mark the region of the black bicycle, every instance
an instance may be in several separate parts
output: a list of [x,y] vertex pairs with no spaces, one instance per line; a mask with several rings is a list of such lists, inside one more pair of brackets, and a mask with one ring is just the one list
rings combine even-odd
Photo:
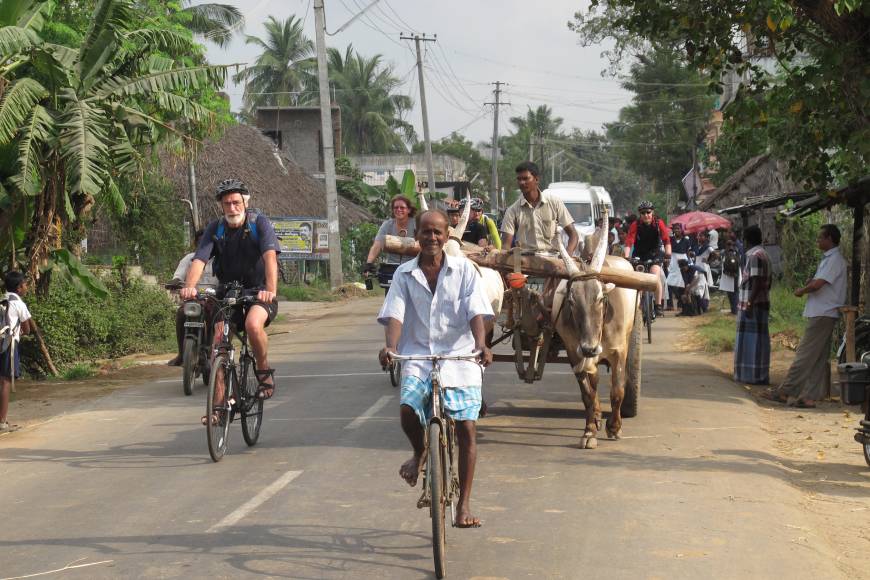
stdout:
[[[224,321],[221,341],[216,345],[209,382],[205,420],[209,453],[214,462],[219,462],[227,452],[229,427],[238,412],[241,419],[243,438],[248,446],[254,446],[259,439],[262,423],[264,400],[259,397],[256,361],[249,349],[246,333],[232,324],[233,314],[257,301],[256,295],[249,295],[238,282],[224,286],[224,295],[222,299],[212,298],[216,303],[214,322]],[[239,339],[240,345],[238,363],[235,359],[236,350],[233,344],[233,336]]]
[[433,557],[436,577],[440,579],[446,576],[446,536],[445,517],[448,506],[451,514],[450,525],[456,527],[455,510],[460,490],[459,486],[458,453],[454,420],[446,416],[444,408],[444,387],[441,380],[440,363],[447,360],[477,361],[480,353],[474,352],[467,355],[404,355],[394,354],[391,358],[397,361],[429,361],[433,365],[429,376],[432,383],[432,395],[430,401],[430,418],[424,433],[423,493],[417,504],[418,510],[428,506],[432,523],[432,531]]
[[[640,292],[640,307],[642,315],[642,319],[647,333],[648,343],[652,344],[652,324],[656,318],[655,305],[655,297],[654,292],[646,290]],[[650,272],[653,265],[661,265],[661,260],[655,259],[641,260],[638,258],[633,258],[631,262],[637,272]]]

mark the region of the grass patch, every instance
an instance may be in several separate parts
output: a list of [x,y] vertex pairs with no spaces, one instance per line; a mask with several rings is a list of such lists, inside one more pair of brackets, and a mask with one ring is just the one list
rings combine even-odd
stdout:
[[314,302],[329,302],[338,300],[340,298],[332,293],[328,284],[320,282],[316,282],[309,285],[304,284],[294,285],[290,285],[279,283],[278,294],[283,300],[291,301]]
[[[802,315],[805,300],[794,296],[792,290],[776,282],[771,292],[771,307],[769,327],[772,350],[794,349],[804,333],[806,322]],[[714,354],[733,351],[736,332],[736,317],[728,314],[721,314],[715,306],[719,301],[714,296],[711,311],[703,317],[703,322],[698,325],[697,330],[705,351]]]
[[88,378],[93,376],[97,373],[95,367],[89,363],[79,363],[63,370],[61,374],[64,380],[76,380]]

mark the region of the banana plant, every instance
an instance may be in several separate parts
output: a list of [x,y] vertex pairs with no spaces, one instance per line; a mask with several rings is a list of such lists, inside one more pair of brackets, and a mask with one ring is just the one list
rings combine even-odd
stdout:
[[30,277],[36,281],[51,262],[65,268],[89,289],[98,286],[80,278],[81,270],[71,266],[70,257],[62,253],[61,232],[79,224],[98,204],[123,213],[125,202],[118,185],[122,177],[142,172],[145,151],[181,126],[206,125],[214,121],[213,113],[188,96],[201,89],[219,89],[225,81],[227,66],[184,66],[177,62],[196,48],[191,35],[171,28],[144,28],[132,0],[98,0],[88,29],[79,48],[70,48],[45,42],[39,37],[43,25],[52,15],[54,0],[1,0],[0,5],[0,109],[0,206],[7,208],[0,217],[0,232],[13,232],[0,238],[0,258],[5,262],[25,261]]

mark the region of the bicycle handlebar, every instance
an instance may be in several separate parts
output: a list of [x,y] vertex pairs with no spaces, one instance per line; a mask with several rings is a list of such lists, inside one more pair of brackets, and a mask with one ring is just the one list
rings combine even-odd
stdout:
[[475,351],[471,353],[462,355],[403,355],[390,353],[390,358],[397,360],[424,360],[428,361],[459,360],[472,361],[477,358],[482,354],[482,351]]

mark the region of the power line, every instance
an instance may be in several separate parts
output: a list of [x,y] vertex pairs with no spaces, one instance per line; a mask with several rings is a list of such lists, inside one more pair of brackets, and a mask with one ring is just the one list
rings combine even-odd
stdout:
[[398,13],[392,6],[388,0],[383,0],[383,4],[394,14],[401,24],[403,24],[410,32],[415,33],[420,32],[416,28],[407,23]]

